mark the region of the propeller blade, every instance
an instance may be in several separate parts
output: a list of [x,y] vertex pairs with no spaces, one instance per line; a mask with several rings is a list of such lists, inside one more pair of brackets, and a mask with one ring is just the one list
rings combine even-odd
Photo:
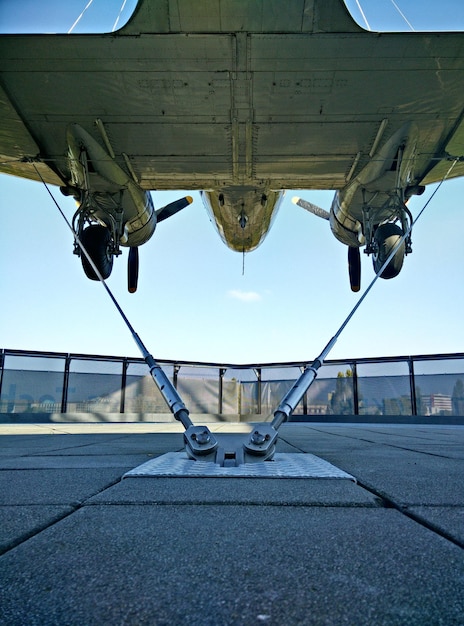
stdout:
[[164,207],[156,211],[157,221],[160,222],[172,216],[189,205],[193,202],[193,198],[191,196],[187,196],[170,203]]
[[135,293],[137,289],[138,282],[139,266],[139,258],[138,247],[130,247],[129,251],[128,262],[128,289],[129,293]]
[[329,220],[330,216],[329,212],[328,212],[320,207],[304,200],[298,197],[293,197],[292,202],[298,206],[323,219]]
[[351,247],[351,245],[348,249],[348,263],[350,283],[351,290],[354,292],[359,292],[361,287],[361,262],[360,249],[357,247]]

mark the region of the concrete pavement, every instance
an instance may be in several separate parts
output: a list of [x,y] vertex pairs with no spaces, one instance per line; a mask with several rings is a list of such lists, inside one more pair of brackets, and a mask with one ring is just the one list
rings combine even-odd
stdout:
[[[464,624],[464,426],[285,424],[280,430],[279,452],[313,453],[356,477],[358,482],[337,479],[181,478],[121,478],[127,471],[160,454],[183,449],[179,424],[136,424],[0,425],[0,623],[5,625],[182,624],[202,625],[265,624],[364,624],[445,625]],[[245,425],[214,424],[210,430],[238,431]]]

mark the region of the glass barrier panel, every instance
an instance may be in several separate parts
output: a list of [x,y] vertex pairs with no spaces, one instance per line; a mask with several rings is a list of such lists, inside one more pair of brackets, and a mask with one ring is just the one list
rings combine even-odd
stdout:
[[[261,371],[262,382],[261,397],[261,412],[263,416],[272,416],[285,395],[292,387],[303,371],[299,366],[276,366],[274,367],[263,367]],[[303,402],[300,402],[295,411],[295,413],[303,412]]]
[[393,362],[378,362],[357,364],[359,415],[412,415],[411,392],[408,363],[404,361],[395,361]]
[[185,404],[190,413],[208,413],[217,414],[219,410],[219,369],[215,367],[205,367],[183,366],[178,370],[177,389]]
[[246,368],[227,368],[224,374],[224,380],[231,380],[241,382],[256,382],[258,379],[257,371],[253,368],[244,367]]
[[122,361],[114,361],[82,359],[72,359],[70,365],[67,400],[67,412],[100,413],[120,412],[122,375]]
[[336,378],[321,378],[317,377],[307,392],[307,414],[312,415],[354,415],[354,398],[353,381],[352,377],[346,377],[344,373]]
[[183,365],[178,368],[178,379],[182,378],[191,379],[199,378],[202,379],[219,380],[219,367],[201,366],[197,366]]
[[274,367],[263,367],[261,370],[261,378],[263,382],[276,381],[283,381],[281,380],[289,381],[293,384],[302,373],[302,368],[295,366],[276,366]]
[[239,408],[240,396],[240,383],[236,380],[229,380],[223,379],[222,402],[222,413],[229,415],[239,414],[240,412]]
[[317,379],[325,378],[336,379],[341,377],[348,378],[353,378],[353,364],[350,362],[342,362],[334,364],[323,364],[321,368],[318,371]]
[[[260,414],[259,395],[259,383],[257,382],[242,382],[239,389],[238,408],[239,408],[238,412],[242,415]],[[263,410],[261,405],[261,414]]]
[[[175,378],[180,395],[191,413],[217,413],[250,415],[257,414],[263,419],[270,417],[302,371],[299,365],[281,365],[261,367],[222,367],[218,365],[173,365],[160,363],[171,382]],[[67,412],[120,413],[121,407],[124,362],[127,363],[124,399],[124,412],[129,413],[171,413],[143,361],[100,357],[79,356],[70,358],[67,400]],[[21,354],[5,351],[0,393],[0,413],[9,414],[29,412],[44,413],[60,412],[65,378],[66,355],[47,353]],[[446,355],[442,357],[415,357],[414,362],[416,408],[419,415],[428,416],[439,415],[464,416],[464,355]],[[408,359],[357,362],[357,382],[360,415],[412,415],[411,380]],[[305,415],[351,415],[355,414],[353,362],[330,362],[321,367],[316,378],[294,412],[295,419]]]
[[31,412],[38,413],[42,412],[49,413],[61,412],[61,406],[63,390],[65,362],[65,357],[23,356],[5,354],[4,367],[0,399],[0,413],[16,413]]
[[257,371],[253,368],[246,368],[227,368],[224,374],[223,381],[223,413],[230,414],[250,415],[251,414],[259,413],[259,387]]
[[293,386],[294,380],[268,380],[263,382],[261,386],[261,414],[263,415],[263,419],[267,416],[273,415],[284,396],[290,389]]
[[[342,415],[354,413],[354,399],[352,366],[349,362],[335,365],[323,365],[318,371],[318,375],[294,411],[292,415],[318,415],[335,414]],[[293,385],[302,372],[301,368],[296,366],[278,367],[272,368],[263,368],[263,388],[262,399],[263,413],[273,413],[285,395]]]
[[440,360],[414,361],[415,386],[417,413],[424,416],[443,415],[464,416],[464,359],[444,359]]
[[[162,395],[155,383],[145,363],[133,363],[129,362],[127,370],[125,393],[125,413],[161,413],[172,414]],[[171,381],[173,380],[174,367],[169,365],[162,365],[163,370]]]
[[307,414],[312,415],[354,415],[354,407],[353,365],[346,361],[345,363],[329,364],[324,364],[318,371],[317,377],[307,392]]

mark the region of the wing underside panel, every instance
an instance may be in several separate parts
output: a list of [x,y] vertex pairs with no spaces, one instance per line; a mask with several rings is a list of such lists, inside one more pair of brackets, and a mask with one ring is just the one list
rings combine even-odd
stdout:
[[[268,16],[255,25],[271,32],[199,32],[200,24],[191,33],[149,32],[132,36],[144,10],[167,26],[158,13],[168,4],[142,3],[132,22],[117,34],[76,36],[0,36],[1,80],[5,90],[1,93],[0,152],[3,156],[0,170],[36,178],[21,158],[39,156],[65,178],[69,177],[65,129],[75,122],[101,141],[95,120],[101,120],[120,165],[128,159],[143,189],[216,188],[227,185],[243,185],[261,188],[308,188],[337,189],[346,184],[399,128],[414,122],[419,128],[415,161],[415,178],[436,178],[431,167],[445,156],[446,146],[462,110],[464,87],[464,36],[460,34],[380,34],[362,32],[357,26],[351,32],[335,33],[302,26],[322,22],[323,5],[334,11],[339,2],[308,2],[305,9],[295,0],[290,11],[302,10],[299,32],[272,32]],[[186,3],[177,3],[182,29],[192,19]],[[212,14],[229,4],[210,1]],[[277,5],[273,2],[270,11],[277,20]],[[48,173],[48,182],[59,180],[55,174]]]

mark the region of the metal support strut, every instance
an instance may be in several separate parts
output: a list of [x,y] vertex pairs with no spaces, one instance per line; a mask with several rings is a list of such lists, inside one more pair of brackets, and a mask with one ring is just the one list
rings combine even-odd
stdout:
[[310,367],[307,367],[281,401],[274,414],[274,418],[270,424],[265,423],[256,425],[256,426],[249,439],[244,445],[245,450],[251,454],[265,456],[260,460],[268,460],[272,459],[275,449],[275,444],[278,437],[278,429],[291,415],[316,377],[318,369],[321,367],[326,357],[334,345],[338,338],[338,332],[329,342]]
[[[147,351],[143,343],[127,320],[126,323],[131,331],[134,339],[139,348],[148,367],[152,378],[170,409],[176,420],[180,421],[185,428],[184,439],[186,450],[190,458],[195,459],[213,455],[218,446],[218,442],[207,426],[195,426],[189,416],[189,412],[173,384],[151,354]],[[123,314],[124,320],[128,319]]]

